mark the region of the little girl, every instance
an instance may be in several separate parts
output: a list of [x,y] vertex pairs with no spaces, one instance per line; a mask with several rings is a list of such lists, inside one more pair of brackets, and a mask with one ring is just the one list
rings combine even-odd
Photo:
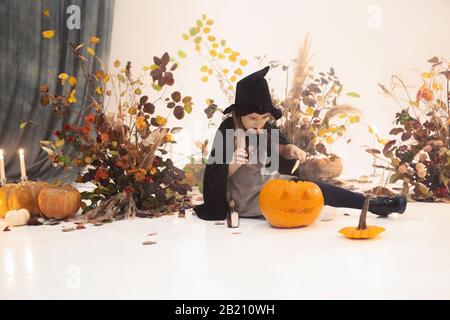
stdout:
[[[229,200],[234,199],[240,217],[261,217],[258,201],[259,192],[264,184],[270,179],[283,179],[299,181],[298,170],[291,175],[291,171],[297,160],[304,161],[306,157],[306,153],[295,145],[290,143],[278,130],[268,122],[271,116],[277,120],[281,117],[282,111],[273,106],[268,85],[264,77],[269,70],[269,66],[242,79],[237,83],[235,103],[223,111],[224,114],[231,113],[231,117],[226,118],[221,124],[216,134],[209,159],[205,169],[203,181],[203,189],[204,203],[195,207],[194,210],[199,218],[207,220],[225,220],[229,207]],[[320,181],[312,181],[319,186],[324,197],[325,205],[361,209],[366,197],[361,193],[354,192]],[[386,216],[393,212],[403,213],[406,208],[406,196],[370,198],[369,211],[375,214]],[[237,139],[238,143],[229,143],[230,132],[237,135],[241,130],[245,130],[245,138]],[[263,167],[267,167],[266,155],[278,165],[275,171],[262,171]],[[256,150],[261,150],[261,146],[265,151],[263,155],[256,156]],[[258,143],[250,144],[250,140]],[[275,154],[271,153],[275,148]]]

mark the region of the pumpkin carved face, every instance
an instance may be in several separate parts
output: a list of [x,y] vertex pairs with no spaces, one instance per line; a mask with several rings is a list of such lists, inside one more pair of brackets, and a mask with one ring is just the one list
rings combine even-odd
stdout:
[[280,179],[274,179],[267,182],[262,188],[259,195],[259,205],[262,213],[271,226],[279,228],[291,228],[307,226],[313,223],[319,215],[324,204],[324,200],[320,187],[311,182],[296,181],[292,181]]

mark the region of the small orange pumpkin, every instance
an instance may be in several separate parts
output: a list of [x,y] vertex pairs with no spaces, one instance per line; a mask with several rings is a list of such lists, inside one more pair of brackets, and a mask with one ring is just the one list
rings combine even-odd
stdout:
[[368,239],[376,237],[380,233],[385,231],[385,229],[381,227],[375,226],[367,226],[366,223],[367,212],[369,207],[370,199],[368,196],[365,201],[361,212],[360,217],[359,223],[357,227],[346,227],[340,230],[339,232],[349,239]]
[[24,208],[28,210],[31,216],[35,216],[41,214],[38,203],[38,197],[40,192],[45,188],[50,186],[50,184],[46,182],[36,182],[30,181],[28,182],[24,182],[17,184],[11,193],[8,200],[8,204],[9,210],[16,210]]
[[65,185],[61,187],[56,187],[52,186],[44,189],[40,192],[38,199],[39,206],[43,216],[47,218],[59,219],[63,219],[70,218],[74,217],[80,208],[81,204],[81,196],[78,190],[73,187],[69,185]]
[[9,204],[9,199],[14,190],[17,186],[16,184],[6,184],[0,188],[0,218],[4,218],[7,212],[10,211]]
[[261,212],[272,227],[281,228],[293,228],[307,226],[313,223],[319,215],[324,205],[324,198],[319,186],[314,183],[306,181],[292,181],[281,179],[274,179],[267,182],[262,188],[259,195],[259,204]]

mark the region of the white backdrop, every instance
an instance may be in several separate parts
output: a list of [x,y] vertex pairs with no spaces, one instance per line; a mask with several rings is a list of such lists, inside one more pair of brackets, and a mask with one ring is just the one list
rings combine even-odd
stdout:
[[[117,0],[113,30],[111,60],[133,61],[135,69],[151,64],[153,55],[160,55],[165,51],[175,54],[179,50],[184,50],[190,57],[196,53],[191,42],[184,41],[181,37],[204,13],[213,20],[212,33],[218,37],[226,39],[229,46],[241,53],[250,62],[244,71],[244,76],[260,68],[254,57],[266,54],[271,59],[286,61],[296,57],[298,47],[308,31],[312,37],[312,51],[315,55],[312,62],[317,71],[326,70],[332,65],[345,86],[344,92],[355,91],[361,95],[360,99],[345,97],[339,101],[351,103],[363,110],[365,117],[364,121],[376,127],[381,137],[387,137],[393,121],[393,115],[400,109],[390,100],[381,94],[377,82],[387,83],[391,74],[395,72],[404,75],[410,85],[418,86],[421,80],[416,69],[427,68],[426,60],[435,55],[450,58],[450,0],[317,0],[313,1],[295,0],[188,0]],[[178,136],[179,144],[174,147],[175,158],[181,167],[186,160],[182,158],[194,151],[194,141],[208,137],[212,138],[215,130],[206,131],[206,118],[203,111],[205,98],[212,97],[224,109],[228,104],[213,78],[206,84],[201,82],[199,68],[205,61],[199,57],[194,57],[183,61],[176,73],[176,82],[174,87],[194,97],[194,111],[182,121],[171,120],[170,124],[185,127],[184,133]],[[353,177],[371,173],[371,157],[364,152],[363,145],[373,145],[373,140],[367,129],[367,125],[360,124],[351,127],[349,134],[352,144],[336,143],[330,149],[343,157],[345,164],[344,176]],[[284,88],[284,79],[278,71],[268,74],[278,91]]]

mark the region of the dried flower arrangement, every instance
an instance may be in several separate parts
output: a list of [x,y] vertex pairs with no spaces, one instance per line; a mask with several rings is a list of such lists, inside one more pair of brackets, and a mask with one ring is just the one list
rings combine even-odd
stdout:
[[[275,104],[279,104],[283,110],[283,117],[279,120],[281,132],[308,154],[308,160],[300,166],[300,174],[304,177],[310,179],[321,179],[328,180],[338,177],[342,171],[342,163],[339,157],[333,154],[328,154],[326,144],[330,145],[338,139],[343,138],[349,126],[360,121],[361,112],[356,108],[347,104],[338,104],[338,100],[343,93],[343,85],[332,68],[327,72],[319,72],[316,76],[310,61],[311,57],[310,53],[311,39],[308,33],[298,51],[297,59],[293,59],[294,67],[293,78],[289,84],[289,75],[291,67],[278,61],[269,61],[273,68],[281,66],[286,75],[285,99],[280,100],[273,95]],[[354,98],[359,98],[359,94],[350,92],[345,95]],[[348,138],[347,143],[352,142]]]
[[[168,128],[168,121],[170,116],[180,119],[192,111],[193,102],[191,96],[184,96],[175,89],[169,95],[165,92],[176,83],[173,74],[179,64],[165,52],[161,57],[154,56],[152,64],[143,68],[143,74],[134,77],[130,61],[123,66],[120,61],[115,60],[113,71],[108,71],[95,53],[95,45],[102,40],[92,35],[88,43],[74,44],[67,44],[80,64],[81,72],[91,90],[88,99],[77,100],[77,79],[65,73],[59,74],[60,94],[52,94],[48,85],[43,84],[40,89],[42,106],[53,111],[59,117],[63,118],[69,113],[76,112],[85,118],[81,126],[67,123],[59,130],[54,132],[52,141],[41,141],[41,145],[54,165],[65,169],[76,168],[80,171],[75,182],[84,183],[94,183],[95,190],[82,192],[84,217],[89,221],[95,222],[108,221],[136,216],[143,217],[152,217],[176,211],[190,201],[186,193],[192,189],[185,179],[184,172],[175,166],[171,159],[163,156],[168,153],[164,148],[171,143],[176,143],[173,136],[183,128],[178,127]],[[55,36],[55,30],[48,30],[41,33],[44,38],[51,39]],[[152,100],[148,94],[142,94],[147,89],[156,93],[158,97]],[[88,72],[88,65],[95,62],[98,68],[93,73]],[[155,114],[165,111],[166,115]],[[151,90],[146,84],[151,83]]]
[[450,118],[450,93],[449,89],[450,75],[450,67],[449,62],[442,58],[434,57],[427,61],[431,68],[426,72],[421,73],[421,84],[413,96],[403,80],[399,75],[393,75],[389,87],[379,84],[384,93],[395,101],[402,110],[395,115],[395,127],[389,132],[396,137],[386,142],[382,151],[376,149],[368,151],[389,164],[384,168],[393,171],[388,182],[394,183],[398,181],[403,181],[403,192],[406,196],[413,187],[412,198],[418,200],[438,200],[449,199],[450,165],[450,140],[449,136]]

